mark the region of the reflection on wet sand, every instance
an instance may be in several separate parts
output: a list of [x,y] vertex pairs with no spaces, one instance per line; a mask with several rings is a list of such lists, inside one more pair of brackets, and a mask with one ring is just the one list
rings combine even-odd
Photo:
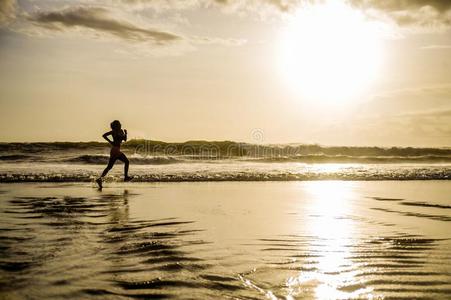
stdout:
[[[9,207],[2,212],[10,218],[4,223],[9,223],[7,228],[2,228],[1,245],[2,260],[0,268],[10,276],[2,276],[2,290],[5,292],[23,289],[25,294],[38,292],[41,297],[61,297],[66,296],[83,298],[87,295],[94,296],[118,296],[156,298],[166,298],[166,292],[135,293],[128,291],[141,290],[159,290],[173,286],[189,287],[193,285],[186,280],[167,280],[161,278],[162,272],[171,273],[202,270],[209,266],[193,255],[185,246],[202,243],[198,240],[181,240],[182,236],[187,237],[195,234],[197,230],[183,228],[184,225],[192,224],[192,221],[180,221],[175,218],[143,221],[130,219],[129,213],[128,198],[134,195],[125,190],[122,194],[100,194],[96,198],[70,197],[17,197],[9,201]],[[37,275],[42,271],[47,275],[43,283]],[[34,285],[32,290],[28,290],[29,284]],[[39,290],[39,286],[45,286],[45,289]]]
[[[27,194],[5,192],[2,196],[0,227],[0,297],[13,298],[39,298],[160,299],[173,298],[194,299],[217,298],[258,299],[311,299],[394,298],[400,299],[423,298],[445,299],[451,294],[450,249],[448,239],[403,232],[391,215],[399,216],[398,208],[403,206],[435,210],[434,214],[447,216],[448,209],[446,204],[423,203],[395,197],[364,197],[356,191],[354,184],[339,182],[314,182],[293,189],[295,195],[303,195],[296,201],[289,201],[277,207],[280,197],[269,198],[269,211],[262,202],[260,209],[253,204],[244,208],[241,216],[232,204],[228,207],[208,198],[202,205],[193,201],[188,205],[194,209],[184,214],[172,209],[167,210],[173,216],[141,217],[151,212],[136,212],[136,201],[144,193],[148,193],[144,203],[146,209],[164,208],[151,195],[164,196],[164,191],[147,189],[133,190],[116,188],[106,192],[67,196],[63,187],[50,196],[31,196]],[[231,226],[218,219],[228,220],[231,210],[236,219],[245,218],[252,222],[241,223],[243,232],[247,232],[245,226],[253,226],[273,220],[280,214],[279,221],[266,228],[273,228],[271,232],[255,230],[234,240],[214,239],[208,234],[217,227]],[[445,226],[448,222],[444,219],[430,218],[433,212],[419,212],[401,216]],[[207,191],[212,194],[216,186],[198,185],[192,192],[198,197]],[[168,204],[169,198],[164,198],[162,204],[183,205],[178,199]],[[167,191],[179,188],[182,195],[187,193],[183,186],[170,186]],[[252,207],[264,214],[263,218],[250,214]],[[204,211],[213,221],[204,221],[198,211]],[[256,185],[252,192],[268,193]],[[384,214],[382,219],[370,213]],[[240,207],[247,205],[238,201]]]
[[451,275],[449,265],[439,267],[442,261],[450,258],[450,249],[436,249],[440,244],[448,239],[435,239],[414,235],[399,233],[392,236],[362,236],[358,234],[361,222],[386,226],[395,225],[385,222],[380,222],[353,215],[350,203],[356,196],[353,192],[352,186],[338,182],[330,182],[324,183],[316,182],[309,185],[308,192],[314,200],[309,207],[309,218],[299,218],[306,230],[303,235],[286,235],[259,240],[260,249],[269,262],[242,275],[242,279],[247,286],[259,291],[269,299],[356,299],[393,298],[400,299],[425,298],[444,299],[451,294]]
[[[314,296],[321,299],[330,298],[350,298],[365,292],[360,290],[354,291],[346,291],[340,288],[348,282],[352,282],[353,278],[353,272],[340,272],[343,268],[347,268],[352,265],[349,259],[353,233],[353,224],[350,220],[341,218],[349,214],[349,200],[352,195],[352,191],[348,185],[340,184],[340,182],[326,182],[328,183],[312,185],[310,191],[315,200],[311,208],[311,220],[307,226],[308,234],[316,238],[317,242],[312,243],[308,248],[308,252],[317,254],[315,270],[308,272],[302,272],[296,279],[290,278],[286,284],[292,287],[294,282],[297,286],[311,286]],[[299,294],[292,288],[294,295]]]

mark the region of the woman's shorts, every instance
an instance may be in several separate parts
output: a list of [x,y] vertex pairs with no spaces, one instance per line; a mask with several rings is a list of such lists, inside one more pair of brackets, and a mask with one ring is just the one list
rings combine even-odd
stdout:
[[110,157],[116,159],[123,153],[120,151],[120,147],[116,146],[113,146],[110,151]]

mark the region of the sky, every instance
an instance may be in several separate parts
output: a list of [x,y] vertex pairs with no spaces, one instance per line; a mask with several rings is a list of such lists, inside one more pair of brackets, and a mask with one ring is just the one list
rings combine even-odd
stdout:
[[328,145],[451,147],[451,2],[435,0],[180,0],[18,0],[0,0],[0,142],[73,141],[99,141],[113,119],[119,119],[132,137],[175,142],[190,140],[230,140],[257,143],[314,143]]

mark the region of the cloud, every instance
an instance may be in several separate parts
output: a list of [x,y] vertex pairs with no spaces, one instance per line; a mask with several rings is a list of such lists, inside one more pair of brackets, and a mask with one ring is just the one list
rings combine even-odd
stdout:
[[371,7],[386,11],[390,11],[411,10],[418,9],[429,6],[441,12],[447,11],[451,9],[451,2],[446,0],[351,0],[352,4],[360,6]]
[[8,25],[11,22],[16,19],[16,6],[17,4],[15,0],[0,0],[0,27]]
[[451,108],[446,108],[444,109],[440,109],[424,111],[419,111],[403,113],[397,115],[394,117],[409,117],[407,118],[414,117],[422,117],[435,119],[440,118],[451,118]]
[[374,100],[377,101],[384,98],[391,99],[402,99],[406,98],[408,99],[414,96],[422,96],[423,99],[429,99],[433,96],[439,95],[444,96],[447,100],[451,95],[451,83],[439,83],[435,84],[421,85],[413,87],[410,87],[381,92],[374,95]]
[[178,0],[115,0],[115,2],[130,5],[136,7],[145,7],[152,8],[156,10],[181,9],[189,9],[195,7],[197,8],[202,7],[210,7],[215,6],[225,8],[229,11],[237,11],[241,12],[246,11],[251,11],[261,13],[264,9],[266,13],[268,8],[272,8],[272,12],[290,12],[304,3],[308,3],[321,2],[321,0],[186,0],[182,1]]
[[[447,27],[451,25],[451,1],[437,0],[341,0],[354,7],[368,12],[371,17],[389,18],[397,24],[402,27],[434,28]],[[113,0],[120,3],[135,7],[149,7],[157,10],[180,9],[185,9],[216,6],[223,8],[227,11],[238,12],[245,12],[265,17],[280,14],[291,13],[306,5],[326,2],[330,0],[187,0],[183,1],[177,0]]]
[[243,39],[228,39],[212,37],[200,37],[194,36],[189,39],[194,43],[198,44],[213,45],[234,46],[241,46],[247,43],[247,40]]
[[178,0],[114,0],[114,2],[136,7],[141,8],[148,7],[153,8],[156,10],[165,10],[172,9],[181,10],[200,6],[201,2],[205,2],[205,0],[182,0],[184,1]]
[[[140,25],[127,21],[124,14],[117,9],[113,10],[109,10],[104,7],[77,6],[53,11],[41,11],[27,16],[27,19],[35,26],[22,28],[21,31],[31,35],[44,35],[63,34],[81,31],[84,33],[88,32],[91,38],[109,39],[112,37],[117,41],[122,42],[117,44],[116,52],[124,54],[130,57],[141,57],[142,55],[165,56],[177,56],[196,49],[195,45],[218,45],[227,47],[240,46],[244,45],[247,41],[243,39],[222,38],[218,37],[196,36],[177,34],[166,31],[150,28],[145,25],[144,19],[137,17],[136,19],[141,21]],[[149,42],[153,45],[157,47],[150,47]]]
[[[248,6],[261,7],[261,5],[268,5],[285,12],[294,10],[306,4],[324,3],[328,0],[186,0],[182,1],[178,0],[115,0],[116,2],[139,6],[155,7],[173,9],[181,9],[202,6],[208,6],[214,4],[225,6],[234,6],[240,7]],[[347,2],[354,6],[362,8],[371,8],[386,11],[395,12],[393,11],[416,10],[426,7],[430,7],[442,13],[451,10],[451,1],[439,0],[344,0],[342,1]]]
[[364,140],[370,135],[372,143],[382,145],[387,145],[422,146],[426,145],[437,146],[449,146],[451,142],[451,109],[448,104],[447,107],[432,109],[418,109],[409,111],[399,110],[394,110],[376,115],[364,115],[341,124],[337,124],[336,130],[350,134],[355,138],[357,136]]
[[387,16],[396,22],[399,26],[406,27],[432,28],[449,27],[451,24],[451,1],[437,0],[350,0],[349,2],[354,6],[364,10],[375,10]]
[[109,11],[104,8],[96,7],[75,7],[65,9],[60,11],[44,12],[39,12],[29,18],[34,24],[49,30],[62,31],[74,28],[79,28],[93,30],[98,33],[104,33],[124,40],[144,42],[149,41],[159,44],[166,44],[183,39],[181,36],[161,30],[146,28],[138,26],[126,21],[116,19],[110,15]]
[[402,130],[409,131],[413,134],[420,136],[437,137],[448,143],[451,142],[451,108],[446,108],[431,110],[407,112],[389,116],[386,117],[386,121],[391,123],[400,125]]
[[303,3],[310,2],[317,2],[312,0],[308,1],[309,0],[213,0],[215,3],[223,5],[234,5],[241,8],[245,7],[248,8],[252,7],[259,8],[263,5],[271,6],[279,11],[284,12],[288,12],[293,10],[298,7]]
[[451,44],[447,45],[430,45],[421,47],[421,49],[426,50],[438,50],[451,49]]

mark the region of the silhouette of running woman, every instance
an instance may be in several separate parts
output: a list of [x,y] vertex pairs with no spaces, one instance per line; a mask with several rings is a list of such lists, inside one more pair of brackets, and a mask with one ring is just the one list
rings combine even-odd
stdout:
[[[111,144],[111,148],[109,161],[107,166],[101,175],[96,181],[101,189],[102,187],[102,180],[105,175],[111,170],[115,163],[118,159],[124,163],[124,181],[129,181],[133,178],[128,176],[129,163],[128,159],[124,153],[120,151],[120,146],[123,141],[127,141],[127,130],[121,128],[121,124],[118,120],[114,120],[110,125],[112,130],[103,134],[103,138]],[[111,140],[107,137],[111,135],[113,140]]]

